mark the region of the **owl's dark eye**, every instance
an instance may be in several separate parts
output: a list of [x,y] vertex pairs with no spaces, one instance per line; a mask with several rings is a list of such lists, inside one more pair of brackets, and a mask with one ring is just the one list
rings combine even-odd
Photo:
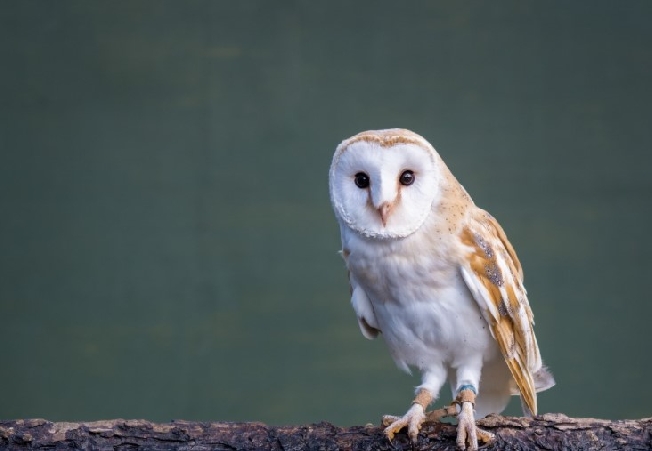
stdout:
[[399,183],[400,181],[401,185],[407,186],[413,184],[415,180],[415,176],[413,171],[409,170],[406,170],[401,174],[399,178]]
[[361,189],[367,188],[369,185],[369,178],[367,174],[363,172],[358,172],[355,176],[354,181],[357,187]]

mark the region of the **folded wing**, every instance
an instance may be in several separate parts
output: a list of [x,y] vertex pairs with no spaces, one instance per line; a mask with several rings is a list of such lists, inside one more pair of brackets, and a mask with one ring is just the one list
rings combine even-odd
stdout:
[[[461,266],[461,272],[465,282],[479,306],[484,318],[490,326],[491,333],[496,340],[520,393],[524,412],[529,415],[537,415],[537,403],[536,392],[554,385],[552,377],[543,367],[535,335],[533,329],[534,321],[523,283],[523,275],[520,263],[502,228],[493,217],[483,210],[479,210],[460,234],[460,239],[468,249],[468,257]],[[545,388],[535,381],[535,375],[549,375]]]

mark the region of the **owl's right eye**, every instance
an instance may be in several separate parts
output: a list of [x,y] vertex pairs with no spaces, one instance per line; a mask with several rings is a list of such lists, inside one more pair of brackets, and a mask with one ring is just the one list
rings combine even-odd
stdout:
[[367,174],[363,172],[358,172],[355,176],[354,181],[357,187],[361,189],[367,188],[369,185],[369,178]]

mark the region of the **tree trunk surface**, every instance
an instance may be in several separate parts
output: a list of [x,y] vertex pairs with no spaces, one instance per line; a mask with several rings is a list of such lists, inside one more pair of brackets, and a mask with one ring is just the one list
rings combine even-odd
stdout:
[[[307,450],[389,450],[455,450],[455,426],[445,423],[425,424],[414,447],[403,430],[389,443],[379,426],[337,427],[328,423],[297,426],[269,426],[263,423],[195,422],[178,420],[167,423],[154,423],[144,420],[129,420],[119,419],[81,423],[53,422],[41,419],[23,419],[0,422],[0,450],[67,450],[72,449],[95,450],[170,450],[272,450],[276,451]],[[521,418],[492,416],[476,421],[480,427],[495,434],[495,440],[481,449],[492,450],[637,450],[652,449],[652,418],[636,420],[619,420],[613,421],[588,418],[570,418],[560,414],[548,414],[535,418]]]

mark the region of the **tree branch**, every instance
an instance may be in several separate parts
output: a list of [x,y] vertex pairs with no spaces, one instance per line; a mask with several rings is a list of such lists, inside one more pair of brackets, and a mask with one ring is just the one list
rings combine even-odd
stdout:
[[[408,450],[417,449],[440,450],[455,450],[455,427],[449,424],[429,424],[424,426],[417,445],[413,448],[406,435],[401,432],[390,445],[379,426],[337,427],[327,423],[298,426],[273,427],[260,423],[215,423],[180,421],[165,423],[154,423],[143,420],[128,420],[118,419],[83,423],[51,422],[41,419],[0,421],[0,450],[43,450],[85,449],[102,450],[140,449],[157,450],[179,449],[206,450],[357,450]],[[494,416],[479,420],[477,425],[495,434],[497,439],[484,449],[491,450],[534,450],[538,449],[559,450],[603,450],[652,449],[652,418],[637,420],[610,420],[569,418],[561,414],[548,414],[534,419]]]

